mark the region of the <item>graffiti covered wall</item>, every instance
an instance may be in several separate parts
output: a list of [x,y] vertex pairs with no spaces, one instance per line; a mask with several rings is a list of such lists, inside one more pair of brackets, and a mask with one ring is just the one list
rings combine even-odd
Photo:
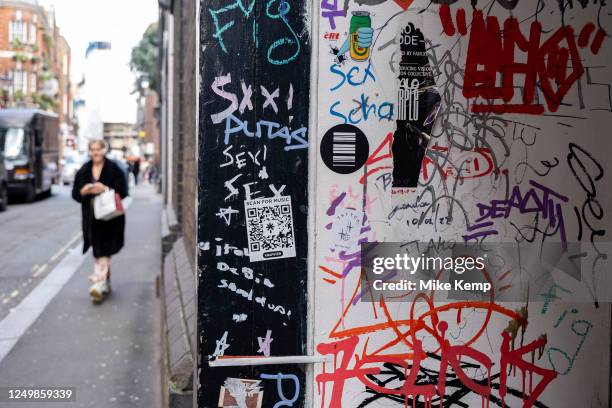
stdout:
[[[332,407],[448,406],[577,407],[607,407],[610,403],[610,299],[600,283],[609,272],[608,245],[612,193],[609,179],[612,144],[609,139],[612,120],[610,37],[612,23],[610,6],[598,1],[481,1],[455,0],[321,1],[318,5],[318,76],[317,121],[316,233],[314,319],[316,352],[334,359],[314,367],[313,406]],[[484,296],[470,301],[438,302],[436,290],[415,291],[399,299],[375,297],[369,285],[363,283],[359,246],[366,242],[399,242],[421,253],[423,244],[430,249],[462,242],[499,242],[529,245],[535,257],[516,261],[520,268],[510,268],[503,260],[488,277],[497,295],[516,291],[523,295],[503,303]],[[546,283],[526,286],[524,276],[545,269],[540,248],[555,243],[583,266],[579,278],[547,277]],[[571,252],[579,244],[581,251]]]
[[[612,8],[601,1],[453,0],[358,0],[309,2],[284,0],[201,2],[199,146],[198,259],[199,407],[363,407],[416,406],[609,407],[611,286],[607,276],[612,192],[609,188],[612,116],[610,40]],[[436,289],[412,291],[408,295],[381,297],[363,279],[360,246],[376,242],[398,242],[411,254],[448,247],[460,242],[509,244],[521,249],[518,256],[502,257],[486,275],[494,294],[458,301],[442,301]],[[223,361],[236,357],[305,356],[309,347],[329,361],[312,365],[312,378],[304,364],[209,367],[208,360]]]

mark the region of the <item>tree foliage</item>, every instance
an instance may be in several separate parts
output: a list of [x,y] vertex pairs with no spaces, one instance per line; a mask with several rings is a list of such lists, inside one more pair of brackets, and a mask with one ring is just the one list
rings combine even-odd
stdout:
[[152,23],[145,31],[140,41],[136,46],[132,48],[130,63],[130,69],[137,75],[134,84],[134,91],[144,95],[144,90],[143,83],[146,81],[150,82],[148,88],[159,92],[158,63],[158,23]]

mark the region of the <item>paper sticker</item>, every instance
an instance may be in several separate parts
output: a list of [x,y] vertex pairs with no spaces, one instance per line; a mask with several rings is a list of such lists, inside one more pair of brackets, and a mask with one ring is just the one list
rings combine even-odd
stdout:
[[339,250],[351,253],[359,251],[359,239],[361,235],[361,231],[363,216],[362,212],[352,209],[343,209],[336,215],[331,228],[333,242],[331,249],[332,251]]
[[366,136],[358,127],[348,124],[341,124],[331,128],[326,132],[321,141],[320,151],[322,159],[326,166],[331,170],[340,174],[350,174],[362,168],[368,158],[369,152],[369,144]]
[[295,257],[296,255],[291,200],[291,196],[281,196],[270,198],[262,198],[245,201],[245,208],[247,233],[250,261],[253,262],[275,259]]
[[441,96],[435,85],[433,70],[428,57],[424,35],[410,23],[401,30],[400,41],[401,60],[399,64],[399,83],[397,108],[396,129],[393,136],[392,150],[393,154],[393,188],[414,188],[418,186],[423,161],[428,147],[430,135],[441,106]]
[[223,385],[220,390],[220,394],[218,403],[218,407],[235,408],[233,407],[248,408],[261,408],[263,399],[263,391],[260,386],[261,380],[256,380],[233,378],[226,378]]

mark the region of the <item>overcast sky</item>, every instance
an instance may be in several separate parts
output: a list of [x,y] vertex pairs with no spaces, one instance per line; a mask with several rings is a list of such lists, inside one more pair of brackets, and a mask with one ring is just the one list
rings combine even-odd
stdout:
[[132,47],[136,45],[150,23],[157,21],[158,15],[158,0],[38,0],[44,6],[54,5],[57,23],[63,36],[67,39],[72,51],[72,79],[74,83],[79,82],[83,74],[86,48],[90,41],[111,41],[113,50],[103,52],[108,53],[104,68],[108,73],[104,95],[100,95],[100,99],[103,103],[103,113],[104,121],[113,122],[136,122],[136,96],[129,94],[133,89],[134,76],[129,68],[129,60]]

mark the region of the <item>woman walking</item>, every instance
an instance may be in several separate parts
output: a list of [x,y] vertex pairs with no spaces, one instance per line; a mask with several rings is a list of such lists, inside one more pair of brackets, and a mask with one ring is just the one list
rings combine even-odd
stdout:
[[121,215],[107,221],[95,219],[93,205],[95,196],[110,189],[114,190],[122,199],[128,196],[128,188],[124,173],[114,161],[105,157],[106,151],[106,143],[102,140],[93,140],[88,145],[89,153],[91,160],[85,163],[76,174],[72,191],[72,198],[81,204],[82,213],[83,253],[92,247],[95,260],[94,273],[89,277],[92,282],[89,292],[94,302],[100,302],[111,293],[110,278],[110,263],[111,257],[120,251],[124,243],[125,216]]

